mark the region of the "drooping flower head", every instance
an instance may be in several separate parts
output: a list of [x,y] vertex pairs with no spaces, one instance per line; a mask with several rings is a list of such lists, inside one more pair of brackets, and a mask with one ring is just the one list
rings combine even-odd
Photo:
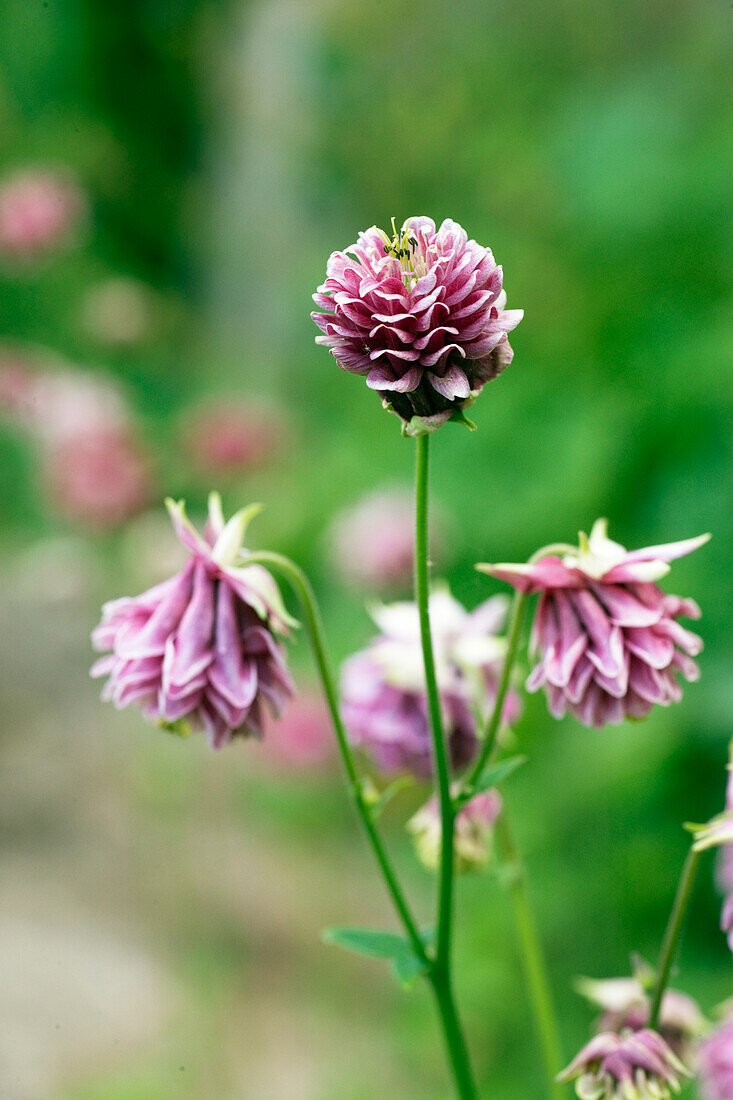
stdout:
[[699,609],[695,601],[667,595],[655,583],[669,571],[669,562],[695,550],[708,540],[709,535],[629,552],[623,546],[608,539],[606,520],[597,520],[589,538],[581,532],[579,549],[560,556],[552,554],[530,564],[479,565],[479,569],[506,581],[521,592],[541,594],[531,634],[530,653],[538,659],[526,684],[531,693],[544,686],[551,714],[560,719],[568,710],[584,725],[597,728],[622,722],[626,717],[643,718],[656,703],[665,706],[682,699],[677,674],[690,682],[700,677],[694,658],[703,648],[702,640],[679,624],[679,617],[700,618]]
[[657,1031],[645,1029],[635,1032],[628,1031],[620,1034],[609,1032],[598,1035],[589,1042],[556,1080],[564,1083],[574,1081],[577,1096],[582,1100],[669,1100],[671,1094],[680,1092],[681,1080],[691,1075]]
[[[650,1011],[650,998],[642,981],[637,977],[598,980],[581,978],[575,984],[577,990],[602,1012],[596,1026],[596,1032],[640,1031],[648,1026]],[[658,1031],[679,1058],[689,1065],[693,1054],[693,1045],[706,1029],[706,1022],[698,1005],[692,998],[678,990],[668,989],[664,992],[660,1009]]]
[[283,607],[277,585],[268,571],[259,564],[238,564],[245,529],[259,506],[242,509],[225,524],[218,494],[210,494],[208,524],[202,537],[189,522],[182,503],[167,502],[176,533],[191,555],[181,572],[137,597],[119,599],[104,605],[102,621],[91,635],[95,649],[109,652],[93,665],[92,676],[109,676],[102,695],[120,708],[135,702],[146,717],[179,732],[203,728],[213,748],[219,748],[236,736],[261,735],[264,702],[277,714],[293,690],[282,647],[274,635],[285,634],[293,622]]
[[[461,808],[455,818],[454,837],[454,868],[459,873],[481,870],[491,859],[493,827],[502,809],[502,799],[498,790],[492,789],[475,796]],[[412,835],[418,857],[428,870],[437,870],[440,864],[442,841],[442,826],[439,803],[436,796],[432,796],[407,823],[407,829]]]
[[730,1015],[711,1033],[703,1040],[698,1050],[698,1066],[701,1094],[704,1100],[733,1100],[733,1016]]
[[[423,778],[432,774],[431,745],[418,612],[414,602],[401,602],[372,608],[372,615],[381,632],[367,647],[344,662],[341,683],[344,721],[351,741],[369,750],[378,768],[385,773],[407,770]],[[496,636],[506,615],[506,601],[496,596],[469,614],[445,589],[436,589],[429,601],[437,680],[452,763],[456,770],[468,764],[477,750],[477,723],[483,723],[496,695],[497,683],[505,650],[505,641]],[[512,722],[519,714],[519,700],[513,691],[504,702],[503,721]]]
[[446,219],[438,229],[429,217],[410,217],[391,237],[375,226],[359,234],[358,242],[329,257],[326,280],[313,297],[322,311],[311,315],[323,334],[315,341],[328,347],[342,369],[366,377],[367,386],[380,394],[384,403],[400,416],[409,435],[435,430],[473,401],[486,383],[494,378],[510,364],[513,354],[506,335],[522,320],[522,310],[505,310],[506,295],[502,288],[502,272],[490,250],[469,239],[459,224]]

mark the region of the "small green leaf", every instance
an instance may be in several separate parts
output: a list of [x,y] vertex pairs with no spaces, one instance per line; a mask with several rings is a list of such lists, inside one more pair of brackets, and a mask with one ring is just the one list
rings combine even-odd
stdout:
[[490,766],[483,771],[469,790],[465,791],[458,796],[457,803],[459,808],[476,795],[499,784],[526,762],[527,756],[517,755],[505,759],[494,765]]
[[450,417],[450,422],[462,424],[471,431],[477,431],[477,425],[465,415],[463,409],[458,409],[453,412]]
[[404,954],[399,955],[392,959],[391,966],[392,973],[403,989],[410,990],[421,976],[426,972],[427,968],[424,962],[417,957],[411,950],[407,949]]
[[336,928],[323,931],[323,939],[325,943],[337,945],[345,949],[372,957],[392,959],[409,952],[410,948],[404,938],[394,933],[365,929]]

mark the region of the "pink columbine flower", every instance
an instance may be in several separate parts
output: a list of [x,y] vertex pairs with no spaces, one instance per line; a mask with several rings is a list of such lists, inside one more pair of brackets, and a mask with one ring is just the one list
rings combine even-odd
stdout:
[[82,213],[85,203],[77,185],[68,178],[55,172],[24,170],[6,179],[0,186],[0,255],[26,260],[51,250],[68,240]]
[[[330,555],[335,571],[347,582],[380,591],[397,589],[409,585],[412,577],[414,554],[414,522],[411,492],[397,489],[381,489],[369,495],[337,516],[329,533]],[[431,531],[438,536],[431,539],[433,553],[440,544],[440,524],[432,516]]]
[[268,756],[285,768],[297,770],[322,767],[332,759],[334,742],[330,717],[321,696],[314,692],[299,693],[278,721],[267,720],[265,726],[265,740]]
[[[502,799],[498,790],[492,789],[475,796],[461,808],[455,818],[454,837],[454,869],[460,873],[480,870],[490,861],[492,849],[491,842],[494,826],[502,808]],[[439,804],[436,796],[432,796],[407,823],[408,832],[412,835],[418,857],[425,867],[433,871],[439,868],[442,844],[442,825]]]
[[698,1070],[700,1078],[701,1095],[706,1100],[733,1100],[733,1017],[729,1016],[700,1044],[698,1051]]
[[[603,1011],[595,1027],[598,1032],[640,1031],[648,1026],[650,1011],[650,997],[638,977],[598,980],[582,978],[575,983],[576,990]],[[693,1054],[693,1045],[706,1029],[706,1022],[698,1005],[692,998],[678,990],[667,989],[662,998],[658,1031],[679,1058],[689,1065]]]
[[694,551],[708,540],[709,535],[629,552],[623,546],[608,539],[606,520],[597,520],[589,538],[581,533],[579,549],[561,557],[551,554],[534,563],[483,565],[477,567],[526,593],[542,592],[532,629],[529,652],[539,658],[526,683],[530,693],[544,687],[552,715],[560,719],[568,710],[584,725],[598,728],[623,721],[626,717],[643,718],[655,704],[668,705],[682,698],[677,673],[690,682],[699,678],[699,670],[693,658],[703,649],[702,639],[680,626],[678,617],[700,618],[700,611],[695,601],[667,595],[655,583],[669,571],[668,562]]
[[274,457],[282,446],[282,426],[273,411],[252,402],[231,399],[218,401],[193,409],[186,415],[182,436],[182,442],[196,473],[203,475],[236,475],[258,467]]
[[669,1100],[672,1092],[679,1093],[682,1078],[691,1076],[688,1070],[656,1031],[645,1029],[640,1031],[617,1034],[609,1032],[598,1035],[589,1042],[556,1080],[564,1083],[574,1081],[577,1096],[583,1100]]
[[459,224],[446,219],[438,230],[430,217],[410,217],[391,238],[375,226],[360,234],[357,243],[329,257],[326,281],[312,298],[323,311],[311,314],[322,335],[315,341],[328,347],[342,369],[366,377],[367,386],[380,394],[384,403],[401,417],[406,434],[419,434],[436,429],[473,401],[483,387],[509,365],[513,355],[507,336],[524,316],[522,310],[505,310],[506,295],[502,288],[502,272],[490,250],[470,239]]
[[[351,742],[370,751],[378,768],[385,773],[406,770],[425,778],[432,772],[431,744],[417,606],[412,601],[372,607],[372,616],[381,632],[370,645],[344,662],[341,685],[344,720]],[[506,601],[496,596],[469,614],[445,589],[436,589],[430,596],[430,612],[437,677],[446,732],[453,768],[460,769],[474,757],[477,747],[477,713],[483,724],[492,706],[506,648],[505,640],[496,636],[506,615]],[[512,691],[504,703],[503,719],[507,724],[517,719],[521,707],[517,696]]]
[[218,494],[210,494],[208,523],[202,538],[186,518],[183,503],[167,502],[176,533],[191,555],[181,572],[137,597],[114,600],[104,606],[102,620],[91,636],[96,650],[110,652],[95,663],[91,675],[109,677],[102,694],[119,708],[136,703],[147,718],[182,733],[191,728],[205,730],[212,747],[217,749],[237,736],[259,735],[262,731],[264,701],[277,714],[293,690],[281,645],[275,639],[294,623],[285,612],[275,580],[262,565],[240,563],[241,545],[247,525],[259,506],[242,509],[225,524]]

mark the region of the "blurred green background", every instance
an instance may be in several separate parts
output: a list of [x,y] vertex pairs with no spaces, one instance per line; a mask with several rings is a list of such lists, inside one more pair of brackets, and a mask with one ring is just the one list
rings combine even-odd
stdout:
[[[215,476],[197,467],[188,444],[195,409],[249,404],[278,423],[277,447],[221,477],[226,509],[263,499],[251,541],[295,556],[313,576],[337,661],[371,636],[363,602],[374,593],[335,577],[324,531],[343,508],[374,488],[411,485],[414,446],[358,378],[342,373],[315,342],[309,302],[331,250],[348,245],[362,228],[415,214],[455,218],[503,264],[510,307],[524,307],[512,366],[475,405],[476,434],[450,424],[433,442],[433,492],[444,528],[435,568],[469,607],[500,587],[472,571],[475,560],[517,560],[608,515],[613,537],[632,547],[713,531],[710,546],[674,565],[670,588],[704,607],[702,677],[678,707],[600,734],[547,716],[541,698],[529,699],[517,738],[531,759],[507,788],[531,872],[533,897],[549,957],[568,1058],[588,1035],[592,1015],[572,990],[573,977],[624,975],[631,950],[655,957],[686,843],[682,820],[704,820],[721,807],[733,696],[732,443],[733,103],[729,94],[733,12],[723,0],[656,0],[591,6],[579,0],[379,4],[170,0],[4,0],[0,56],[0,184],[32,169],[62,171],[86,198],[73,233],[41,257],[4,257],[0,269],[0,358],[72,368],[119,385],[147,464],[146,500],[183,495],[197,513]],[[401,993],[381,967],[320,944],[323,925],[393,922],[331,760],[298,765],[253,743],[211,754],[199,738],[182,743],[98,703],[87,639],[101,601],[157,581],[173,549],[161,512],[94,526],[55,499],[36,432],[6,410],[0,429],[0,609],[3,643],[0,694],[0,833],[4,880],[0,905],[0,1094],[14,1100],[193,1100],[205,1096],[364,1100],[382,1096],[436,1100],[449,1094],[427,992]],[[460,882],[457,981],[471,1047],[487,1097],[541,1096],[539,1056],[516,957],[508,900],[490,873]],[[730,955],[717,929],[719,904],[705,866],[676,980],[709,1010],[732,993]],[[410,791],[390,811],[390,837],[418,906],[429,919],[432,882],[413,862],[400,824],[421,797]],[[300,684],[313,678],[304,638],[292,657]],[[133,299],[93,294],[122,277]]]

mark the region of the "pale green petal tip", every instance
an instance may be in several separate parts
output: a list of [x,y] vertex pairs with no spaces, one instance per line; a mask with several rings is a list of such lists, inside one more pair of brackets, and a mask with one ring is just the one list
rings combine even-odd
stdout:
[[243,507],[232,516],[218,535],[211,557],[223,568],[234,564],[241,550],[246,531],[251,521],[264,508],[262,504],[256,503]]

